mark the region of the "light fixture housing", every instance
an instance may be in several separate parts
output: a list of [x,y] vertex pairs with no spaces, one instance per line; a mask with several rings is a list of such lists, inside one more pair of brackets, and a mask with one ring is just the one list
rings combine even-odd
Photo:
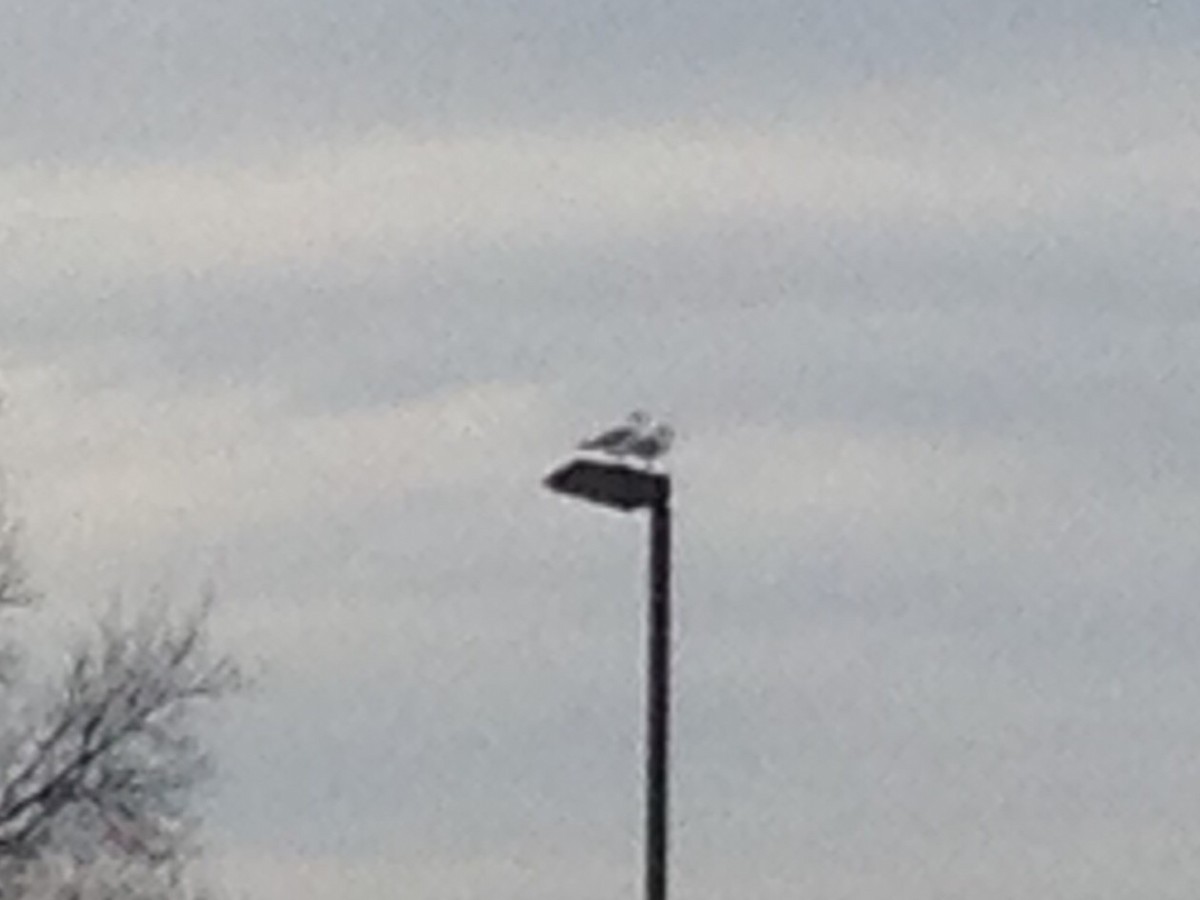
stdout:
[[623,512],[627,512],[664,505],[670,500],[670,479],[666,474],[635,468],[625,464],[605,462],[583,457],[570,460],[550,473],[544,480],[545,486],[558,493],[582,499]]

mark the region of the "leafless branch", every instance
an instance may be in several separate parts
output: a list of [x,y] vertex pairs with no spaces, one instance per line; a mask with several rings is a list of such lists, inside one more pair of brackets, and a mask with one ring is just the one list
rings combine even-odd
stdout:
[[114,854],[151,869],[168,867],[185,856],[191,829],[189,802],[194,788],[209,771],[208,758],[193,730],[195,708],[224,696],[240,685],[238,672],[228,659],[214,656],[205,643],[206,605],[180,620],[159,609],[127,621],[115,613],[103,622],[94,638],[76,648],[61,682],[27,732],[0,753],[0,900],[6,900],[4,870],[52,857],[82,862]]

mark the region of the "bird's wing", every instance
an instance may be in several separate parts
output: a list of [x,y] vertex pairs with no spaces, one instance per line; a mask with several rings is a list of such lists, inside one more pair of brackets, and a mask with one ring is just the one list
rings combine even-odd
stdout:
[[666,454],[670,448],[673,436],[673,432],[667,426],[660,426],[647,433],[638,435],[630,440],[624,449],[625,452],[643,459],[650,460]]
[[625,449],[628,453],[643,459],[649,459],[657,455],[660,451],[660,446],[657,440],[651,435],[641,435],[629,441]]
[[636,436],[636,430],[627,426],[620,426],[603,432],[578,444],[580,449],[615,449],[623,446]]

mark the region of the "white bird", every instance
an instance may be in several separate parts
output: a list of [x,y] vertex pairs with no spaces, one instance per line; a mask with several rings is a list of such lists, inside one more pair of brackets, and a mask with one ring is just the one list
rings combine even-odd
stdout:
[[669,451],[674,437],[674,431],[669,425],[658,423],[648,430],[636,436],[623,446],[624,454],[635,456],[649,464]]
[[613,456],[624,456],[629,452],[628,447],[639,438],[643,437],[646,433],[651,421],[649,414],[639,410],[632,413],[628,416],[625,423],[608,429],[580,443],[579,449],[600,451]]

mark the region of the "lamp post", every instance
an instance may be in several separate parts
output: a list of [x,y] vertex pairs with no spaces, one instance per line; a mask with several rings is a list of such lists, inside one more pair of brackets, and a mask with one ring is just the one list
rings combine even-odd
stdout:
[[549,473],[544,484],[555,492],[629,513],[643,509],[650,510],[649,594],[647,649],[645,828],[645,900],[666,900],[667,896],[671,618],[670,578],[671,574],[671,483],[668,475],[618,464],[578,458]]

